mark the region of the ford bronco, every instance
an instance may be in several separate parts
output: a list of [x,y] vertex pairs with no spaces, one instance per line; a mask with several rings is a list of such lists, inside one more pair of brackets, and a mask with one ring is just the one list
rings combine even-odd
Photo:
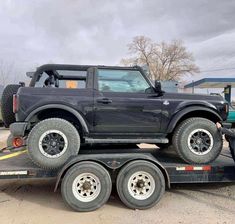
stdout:
[[[211,162],[220,154],[222,147],[222,138],[214,123],[227,120],[228,105],[221,96],[202,95],[164,92],[159,81],[152,83],[142,69],[138,66],[132,67],[77,65],[49,64],[40,67],[35,72],[30,73],[31,81],[28,87],[22,85],[10,85],[5,88],[2,100],[3,104],[2,109],[3,119],[6,126],[10,126],[11,133],[15,137],[22,137],[27,140],[28,153],[34,162],[42,167],[50,169],[57,168],[64,164],[69,157],[78,154],[81,144],[92,143],[98,144],[133,143],[152,143],[162,147],[168,147],[172,145],[182,159],[187,162],[198,164]],[[9,106],[12,102],[14,106]]]

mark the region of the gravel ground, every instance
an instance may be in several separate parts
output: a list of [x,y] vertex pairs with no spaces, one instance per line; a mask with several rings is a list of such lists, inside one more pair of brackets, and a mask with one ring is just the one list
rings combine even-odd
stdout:
[[[28,223],[32,224],[35,223],[56,223],[58,224],[63,223],[76,224],[80,223],[93,224],[108,224],[112,223],[116,224],[141,223],[145,224],[166,223],[220,223],[226,224],[235,222],[235,184],[208,184],[198,185],[194,184],[180,185],[173,185],[171,189],[166,191],[161,201],[154,207],[145,211],[137,210],[131,210],[125,207],[120,201],[114,189],[110,199],[107,204],[97,211],[86,213],[77,213],[73,211],[64,204],[61,197],[60,192],[53,193],[54,181],[25,181],[19,180],[17,181],[0,181],[0,199],[1,223],[23,224]],[[4,138],[8,136],[8,131],[0,130],[0,145],[4,145]]]

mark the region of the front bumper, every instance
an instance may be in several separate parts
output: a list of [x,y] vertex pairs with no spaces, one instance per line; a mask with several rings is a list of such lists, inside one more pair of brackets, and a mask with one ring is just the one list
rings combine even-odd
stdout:
[[26,128],[27,128],[28,122],[14,122],[16,123],[12,123],[10,126],[10,131],[11,133],[14,137],[19,136],[24,137]]

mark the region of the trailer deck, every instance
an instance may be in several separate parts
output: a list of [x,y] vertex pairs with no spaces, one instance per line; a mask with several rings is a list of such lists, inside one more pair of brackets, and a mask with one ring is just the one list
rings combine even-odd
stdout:
[[[165,168],[169,176],[170,183],[199,183],[222,182],[235,182],[235,163],[231,157],[230,152],[226,149],[223,150],[221,155],[212,163],[208,165],[190,165],[185,163],[172,152],[166,152],[155,149],[141,149],[137,148],[115,149],[111,148],[94,150],[94,149],[81,150],[77,157],[86,159],[93,158],[104,160],[104,162],[108,164],[117,163],[118,160],[122,160],[133,155],[136,158],[143,156],[154,158]],[[36,166],[28,156],[26,150],[21,150],[16,152],[2,153],[0,155],[0,179],[10,179],[33,178],[56,178],[60,172],[60,170],[45,170]]]

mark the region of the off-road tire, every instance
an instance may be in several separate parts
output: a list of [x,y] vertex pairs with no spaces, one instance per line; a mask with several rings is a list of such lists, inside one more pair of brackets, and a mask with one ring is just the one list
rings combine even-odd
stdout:
[[17,93],[17,92],[20,87],[20,85],[10,84],[12,85],[7,85],[4,89],[2,94],[1,103],[1,112],[4,125],[7,128],[13,123],[17,120],[15,120],[15,115],[13,111],[13,95]]
[[[173,145],[175,149],[178,154],[184,161],[188,163],[201,164],[206,164],[211,162],[215,160],[219,155],[222,149],[223,143],[222,136],[218,130],[213,122],[207,119],[198,117],[193,117],[195,118],[189,118],[179,124],[174,133],[173,138]],[[213,139],[213,146],[210,151],[203,155],[198,155],[192,152],[190,149],[188,145],[188,141],[190,134],[193,130],[197,130],[195,129],[203,129],[208,131],[211,135]]]
[[[71,207],[75,210],[81,212],[86,212],[95,210],[99,208],[106,203],[110,196],[112,188],[112,183],[109,172],[102,166],[100,164],[93,162],[89,162],[85,161],[87,162],[81,162],[75,165],[67,171],[62,181],[61,188],[61,192],[63,199],[66,203],[68,205]],[[86,202],[82,201],[77,198],[73,192],[73,183],[76,177],[84,173],[86,174],[89,173],[94,175],[99,179],[100,185],[100,191],[96,198],[90,201]]]
[[[138,160],[129,163],[122,168],[117,177],[116,184],[117,191],[120,198],[123,203],[128,207],[132,209],[146,209],[152,207],[156,204],[158,203],[165,191],[165,180],[161,170],[155,165],[153,163],[145,161]],[[128,186],[129,181],[133,174],[137,173],[138,172],[144,172],[151,175],[153,179],[155,186],[153,193],[147,198],[142,200],[136,198],[132,195],[131,194],[129,189]]]
[[[69,157],[76,155],[77,155],[80,148],[80,137],[77,130],[76,129],[71,123],[63,119],[57,118],[49,118],[51,119],[46,119],[40,122],[36,125],[33,128],[29,134],[27,141],[27,145],[28,153],[33,162],[39,166],[45,169],[55,169],[60,167],[65,164]],[[65,152],[61,155],[59,157],[49,158],[40,151],[40,147],[39,145],[41,136],[51,130],[56,130],[64,134],[64,135],[67,139],[67,146]]]

